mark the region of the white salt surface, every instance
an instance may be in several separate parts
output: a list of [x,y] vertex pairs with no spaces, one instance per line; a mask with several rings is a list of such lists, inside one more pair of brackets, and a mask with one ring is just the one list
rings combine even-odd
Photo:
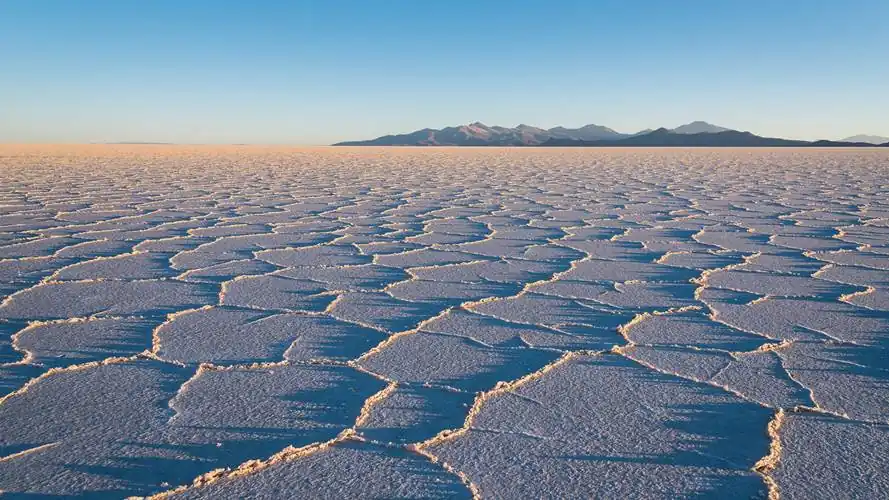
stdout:
[[206,498],[678,498],[880,498],[889,488],[889,176],[889,152],[877,150],[417,149],[293,149],[94,146],[0,148],[0,392],[0,492],[12,498],[61,495],[86,497],[179,496]]

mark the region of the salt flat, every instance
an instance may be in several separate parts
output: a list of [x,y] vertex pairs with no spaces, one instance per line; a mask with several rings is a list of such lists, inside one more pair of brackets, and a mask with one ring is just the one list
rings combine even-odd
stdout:
[[772,497],[794,498],[885,497],[889,481],[889,151],[874,149],[767,149],[303,148],[99,145],[95,146],[0,146],[0,363],[0,491],[13,499],[55,495],[117,498],[126,496],[379,498],[581,498]]

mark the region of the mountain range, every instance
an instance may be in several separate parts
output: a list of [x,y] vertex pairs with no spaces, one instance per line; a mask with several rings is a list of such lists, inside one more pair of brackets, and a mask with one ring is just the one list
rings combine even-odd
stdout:
[[578,128],[557,127],[546,129],[523,124],[514,127],[488,126],[480,122],[439,129],[426,128],[405,134],[388,135],[369,140],[339,142],[334,146],[708,146],[712,147],[727,146],[735,147],[756,146],[806,146],[839,147],[889,146],[889,139],[873,136],[855,136],[839,141],[810,141],[763,137],[747,132],[743,132],[715,125],[702,121],[695,121],[672,129],[660,128],[654,130],[648,129],[632,134],[621,133],[602,125],[591,124]]

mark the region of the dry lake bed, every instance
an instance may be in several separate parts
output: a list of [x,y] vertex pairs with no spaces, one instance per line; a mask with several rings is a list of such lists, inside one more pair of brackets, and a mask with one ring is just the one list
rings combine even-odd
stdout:
[[0,491],[10,498],[162,496],[204,498],[678,498],[879,498],[889,490],[889,149],[776,149],[288,148],[95,145],[91,146],[0,146],[0,394]]

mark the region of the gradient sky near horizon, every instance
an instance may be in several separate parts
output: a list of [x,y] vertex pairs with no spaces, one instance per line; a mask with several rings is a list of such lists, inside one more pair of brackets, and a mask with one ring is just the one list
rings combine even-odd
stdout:
[[141,141],[198,143],[321,144],[479,121],[493,125],[581,126],[592,122],[628,132],[701,120],[762,135],[812,139],[867,134],[889,136],[889,0],[751,0],[453,1],[421,2],[405,0],[230,1],[10,0],[0,3],[0,142],[96,142]]

